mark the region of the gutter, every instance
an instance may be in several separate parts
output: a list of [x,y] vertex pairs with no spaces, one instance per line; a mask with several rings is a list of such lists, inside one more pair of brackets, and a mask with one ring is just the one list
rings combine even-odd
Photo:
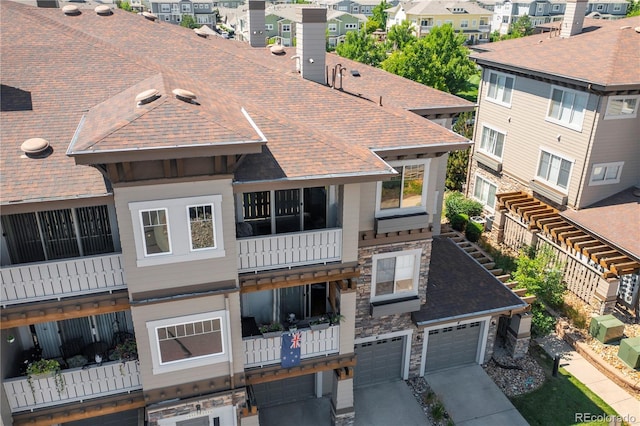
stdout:
[[419,321],[415,322],[416,326],[422,327],[426,326],[430,324],[450,322],[464,319],[473,317],[490,315],[507,311],[513,311],[524,308],[528,306],[525,302],[524,304],[509,306],[510,307],[497,308],[489,310],[476,312],[472,313],[453,316],[423,321]]

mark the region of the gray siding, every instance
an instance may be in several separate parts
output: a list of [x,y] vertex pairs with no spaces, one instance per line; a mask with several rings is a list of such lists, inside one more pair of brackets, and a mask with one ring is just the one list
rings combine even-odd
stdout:
[[359,231],[369,231],[374,229],[375,221],[375,212],[376,192],[377,182],[368,182],[360,185],[360,205],[359,214],[360,218],[359,223]]
[[[122,249],[124,255],[127,283],[130,293],[167,289],[183,286],[237,279],[237,258],[235,242],[235,228],[233,196],[230,179],[192,182],[130,187],[119,187],[114,190],[114,195],[120,230]],[[128,202],[147,201],[207,195],[222,194],[222,216],[225,257],[153,266],[138,267],[136,261],[137,256]]]

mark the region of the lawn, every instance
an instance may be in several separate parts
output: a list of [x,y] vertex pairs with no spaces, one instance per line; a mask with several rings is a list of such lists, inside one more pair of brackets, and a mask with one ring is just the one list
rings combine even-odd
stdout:
[[[593,425],[600,425],[605,426],[610,425],[605,416],[614,416],[618,415],[612,408],[564,369],[560,368],[557,378],[551,375],[552,361],[547,357],[542,357],[538,352],[537,360],[545,370],[547,378],[543,386],[531,393],[512,398],[511,401],[518,410],[532,426],[538,425],[542,426]],[[576,413],[587,413],[594,417],[598,416],[602,421],[584,422],[576,418]]]
[[478,91],[480,79],[480,75],[474,75],[467,80],[467,84],[464,90],[456,94],[456,95],[472,102],[476,102],[477,100]]

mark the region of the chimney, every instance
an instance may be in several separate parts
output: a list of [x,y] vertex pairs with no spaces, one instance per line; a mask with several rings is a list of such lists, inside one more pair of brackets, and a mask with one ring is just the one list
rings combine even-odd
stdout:
[[300,59],[300,72],[303,78],[314,81],[321,84],[326,84],[325,76],[326,36],[326,20],[327,8],[315,8],[303,7],[296,10],[296,32],[297,54]]
[[582,32],[582,31],[588,0],[566,0],[566,7],[561,29],[560,36],[561,38],[565,38],[573,36]]
[[253,47],[266,47],[265,4],[265,0],[248,0],[248,17],[249,39],[250,45]]

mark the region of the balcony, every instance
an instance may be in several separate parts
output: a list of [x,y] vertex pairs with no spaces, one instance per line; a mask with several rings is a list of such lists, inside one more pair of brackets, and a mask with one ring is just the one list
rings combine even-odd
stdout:
[[270,235],[237,239],[238,267],[240,273],[282,268],[325,263],[342,260],[342,230],[338,228],[331,228],[304,232]]
[[10,305],[37,301],[59,299],[66,297],[117,290],[126,288],[124,276],[122,253],[69,259],[44,263],[32,263],[1,268],[0,273],[2,289],[1,298],[3,307]]
[[[305,359],[325,355],[335,354],[339,353],[339,347],[340,325],[334,325],[322,330],[317,330],[305,329],[299,330],[301,333],[301,359]],[[282,340],[281,336],[267,338],[261,337],[249,337],[243,339],[245,367],[259,367],[281,363],[281,352]]]
[[32,378],[33,392],[26,377],[22,377],[4,380],[5,392],[9,401],[10,408],[12,413],[42,408],[138,390],[142,389],[138,361],[121,362],[117,361],[81,368],[62,370],[61,374],[65,384],[62,392],[57,391],[55,377]]
[[484,32],[489,32],[490,30],[490,25],[479,24],[479,31]]

